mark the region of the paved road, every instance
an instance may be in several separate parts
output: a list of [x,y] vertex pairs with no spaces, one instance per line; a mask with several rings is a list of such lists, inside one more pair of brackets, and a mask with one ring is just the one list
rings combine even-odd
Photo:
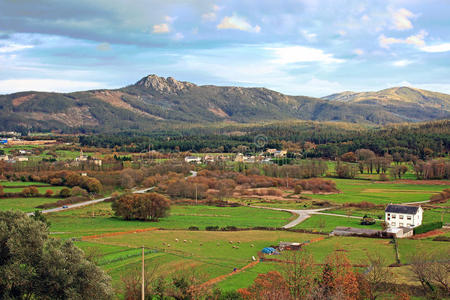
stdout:
[[[96,199],[78,203],[74,204],[71,204],[67,205],[67,208],[59,207],[54,208],[40,211],[44,214],[54,212],[58,212],[66,210],[85,206],[102,202],[111,198],[112,197],[103,197],[105,198]],[[149,187],[151,188],[147,188],[133,191],[132,193],[140,194],[141,193],[145,193],[155,188],[156,187]],[[185,177],[186,179],[189,177],[193,177],[197,176],[197,172],[195,171],[190,171],[191,175]],[[35,213],[31,212],[33,213],[28,213],[28,215],[32,215]]]
[[[111,198],[112,197],[103,197],[105,198],[101,198],[87,201],[73,204],[68,204],[66,208],[60,207],[53,208],[51,209],[43,210],[40,212],[44,214],[48,213],[57,212],[66,210],[80,207],[102,202]],[[149,191],[155,188],[156,187],[149,187],[151,188],[147,188],[139,190],[133,191],[133,193],[144,193]],[[28,215],[32,215],[35,213],[28,213]]]
[[249,207],[274,210],[283,211],[289,212],[298,216],[296,219],[285,225],[281,228],[290,228],[294,227],[310,217],[313,214],[326,210],[331,209],[331,208],[314,209],[304,210],[298,210],[279,208],[266,207],[258,206],[251,206]]

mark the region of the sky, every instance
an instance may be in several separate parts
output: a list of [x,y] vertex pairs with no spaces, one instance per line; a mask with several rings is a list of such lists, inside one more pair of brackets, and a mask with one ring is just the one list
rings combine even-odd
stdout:
[[0,94],[29,90],[66,92],[102,88],[117,88],[132,84],[148,74],[174,78],[199,84],[231,85],[268,88],[287,94],[319,97],[343,91],[372,91],[397,86],[411,86],[450,94],[450,0],[207,0],[63,0],[0,0]]

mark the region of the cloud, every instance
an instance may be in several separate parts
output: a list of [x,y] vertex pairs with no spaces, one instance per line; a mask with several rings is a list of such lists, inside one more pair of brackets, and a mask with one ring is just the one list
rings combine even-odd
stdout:
[[413,25],[409,18],[412,18],[416,16],[410,11],[404,8],[400,8],[402,9],[395,10],[391,10],[391,15],[392,19],[391,20],[392,24],[392,28],[403,31],[404,30],[412,29]]
[[170,29],[168,24],[167,23],[163,23],[161,24],[157,24],[153,26],[153,33],[159,34],[168,33],[170,32]]
[[177,18],[178,17],[165,16],[164,20],[169,23],[173,23]]
[[393,62],[392,65],[398,67],[404,67],[409,65],[413,63],[413,61],[405,59],[404,60],[400,60],[396,61]]
[[109,51],[111,48],[109,43],[100,43],[102,44],[98,44],[96,48],[97,50],[102,51]]
[[181,40],[185,37],[184,36],[182,33],[178,32],[173,36],[173,39],[179,41],[177,40]]
[[354,49],[353,53],[358,54],[356,55],[360,56],[364,54],[364,51],[363,50],[358,48],[359,49]]
[[217,12],[223,8],[217,5],[214,5],[213,8],[214,9],[210,12],[209,12],[202,14],[202,19],[205,21],[215,21],[217,18]]
[[0,45],[0,53],[7,53],[19,51],[27,49],[30,49],[34,47],[33,45],[25,45],[10,43],[12,44]]
[[257,25],[253,26],[247,22],[244,18],[240,17],[235,14],[231,15],[233,16],[227,16],[222,19],[221,23],[217,25],[217,28],[222,30],[223,29],[231,29],[245,31],[250,32],[259,33],[261,28]]
[[274,47],[266,48],[266,50],[270,50],[275,58],[273,61],[274,63],[283,65],[290,64],[306,62],[319,62],[327,64],[334,63],[341,63],[345,60],[336,58],[331,54],[325,53],[323,50],[319,49],[301,46],[284,46],[282,47]]
[[302,30],[301,33],[305,39],[311,42],[311,41],[315,41],[317,37],[317,34],[316,33],[312,33],[306,30]]
[[36,91],[59,92],[69,92],[92,89],[105,88],[105,84],[103,83],[91,81],[77,81],[71,80],[53,79],[49,79],[31,78],[29,79],[14,79],[0,80],[0,93],[10,93],[20,91],[29,90]]
[[441,43],[443,44],[439,44],[427,46],[422,47],[419,49],[425,52],[436,53],[442,52],[446,52],[450,51],[450,43]]
[[387,49],[393,44],[408,44],[418,46],[425,46],[425,42],[424,39],[427,35],[428,34],[426,31],[422,30],[420,32],[414,35],[412,35],[404,39],[391,37],[387,37],[383,35],[382,34],[379,38],[379,42],[380,46]]

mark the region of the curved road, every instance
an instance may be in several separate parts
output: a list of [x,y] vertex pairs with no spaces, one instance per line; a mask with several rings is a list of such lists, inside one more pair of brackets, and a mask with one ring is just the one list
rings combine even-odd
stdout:
[[[47,213],[58,212],[66,210],[85,206],[102,202],[111,198],[112,197],[105,197],[101,198],[78,203],[65,205],[66,207],[58,207],[41,211],[41,213],[45,214]],[[140,194],[141,193],[145,193],[155,188],[155,186],[152,187],[134,191],[132,193]],[[197,176],[197,172],[195,171],[190,171],[191,175],[185,177],[186,180],[189,177],[193,177]],[[31,212],[33,213],[29,213],[26,215],[32,215],[35,213]]]

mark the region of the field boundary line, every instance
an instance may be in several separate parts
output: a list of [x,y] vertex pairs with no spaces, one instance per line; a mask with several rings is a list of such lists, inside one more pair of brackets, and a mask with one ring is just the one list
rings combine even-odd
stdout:
[[83,241],[91,239],[95,239],[99,238],[115,236],[122,235],[138,233],[152,231],[160,230],[156,227],[151,227],[149,228],[139,229],[128,231],[120,232],[116,232],[100,234],[96,235],[84,236],[82,238]]

